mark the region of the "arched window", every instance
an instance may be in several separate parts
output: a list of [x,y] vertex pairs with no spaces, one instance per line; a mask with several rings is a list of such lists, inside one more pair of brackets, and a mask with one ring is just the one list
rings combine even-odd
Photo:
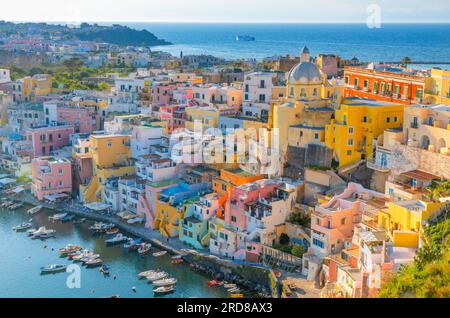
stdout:
[[304,88],[302,88],[300,93],[300,97],[306,97],[307,96],[306,91]]
[[317,88],[314,88],[313,92],[313,96],[316,97],[318,96],[318,92]]
[[293,97],[294,97],[294,87],[291,87],[290,90],[290,96]]

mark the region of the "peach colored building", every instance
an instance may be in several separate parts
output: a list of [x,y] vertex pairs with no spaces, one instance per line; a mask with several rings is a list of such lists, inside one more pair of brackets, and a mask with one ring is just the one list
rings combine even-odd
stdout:
[[32,164],[32,181],[31,190],[34,196],[36,196],[38,200],[42,200],[51,195],[62,194],[71,194],[72,190],[72,178],[71,163],[68,159],[51,157],[42,157],[33,159]]

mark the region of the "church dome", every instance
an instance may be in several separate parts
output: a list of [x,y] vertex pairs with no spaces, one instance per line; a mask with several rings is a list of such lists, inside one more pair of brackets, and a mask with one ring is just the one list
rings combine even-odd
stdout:
[[289,82],[293,84],[295,83],[306,84],[322,84],[322,75],[318,67],[314,63],[308,62],[302,62],[297,65],[290,71],[289,76]]

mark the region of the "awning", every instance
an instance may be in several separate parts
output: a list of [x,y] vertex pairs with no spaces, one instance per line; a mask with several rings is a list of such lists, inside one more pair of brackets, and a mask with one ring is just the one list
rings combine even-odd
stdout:
[[412,171],[406,172],[401,174],[401,175],[415,179],[419,180],[428,181],[436,180],[440,179],[440,177],[430,173],[424,171],[418,170],[414,170]]

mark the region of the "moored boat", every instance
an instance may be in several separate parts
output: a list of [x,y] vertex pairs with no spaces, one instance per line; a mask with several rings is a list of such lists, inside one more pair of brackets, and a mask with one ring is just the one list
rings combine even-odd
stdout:
[[155,257],[160,257],[168,253],[166,252],[168,251],[162,251],[158,252],[151,254]]
[[177,279],[173,278],[166,278],[164,279],[153,281],[153,284],[155,287],[166,286],[176,285],[177,283]]
[[109,246],[120,244],[128,240],[128,237],[125,236],[120,233],[119,233],[114,237],[110,239],[106,240],[105,241],[106,245]]
[[117,234],[119,233],[119,229],[117,228],[112,228],[106,231],[107,236],[108,235],[112,235]]
[[220,282],[216,280],[212,280],[208,282],[207,285],[211,287],[214,287],[219,285],[220,283]]
[[168,273],[164,272],[158,272],[151,274],[147,276],[146,277],[147,281],[151,283],[158,280],[161,280],[168,277]]
[[130,238],[126,244],[124,244],[124,248],[129,250],[130,251],[137,250],[142,242],[142,240],[143,239],[139,238],[134,240]]
[[141,255],[147,254],[150,250],[151,248],[151,244],[149,243],[142,243],[139,247],[138,249],[138,253]]
[[49,216],[49,220],[56,222],[54,221],[60,221],[65,218],[68,214],[66,213],[61,213],[57,214],[52,215],[54,216]]
[[36,206],[32,208],[30,208],[27,212],[28,214],[32,216],[35,215],[41,211],[43,207],[42,205],[37,205],[39,206]]
[[91,259],[84,263],[88,267],[94,267],[101,266],[103,262],[104,261],[98,258],[94,259]]
[[94,260],[99,258],[101,256],[98,254],[92,254],[92,255],[84,257],[83,257],[79,260],[84,264],[86,265],[87,262]]
[[83,252],[78,254],[78,255],[72,257],[71,259],[75,262],[79,262],[84,258],[88,259],[87,258],[92,256],[94,254],[88,250],[84,250]]
[[64,223],[65,223],[73,221],[75,219],[75,215],[66,215],[65,217],[60,220]]
[[32,224],[28,222],[25,222],[17,226],[13,227],[13,230],[17,232],[25,231],[31,228],[32,228]]
[[173,286],[167,286],[157,287],[153,289],[153,292],[156,294],[165,294],[170,293],[175,291],[175,286],[171,285]]
[[66,270],[67,266],[62,264],[51,264],[53,265],[44,266],[46,267],[41,267],[41,274],[45,274],[62,272]]
[[32,233],[32,239],[44,239],[48,238],[53,237],[56,232],[55,230],[51,229],[46,229],[46,227],[44,226],[42,227],[41,227],[36,231]]
[[63,256],[67,256],[81,250],[82,249],[81,246],[72,244],[68,244],[63,248],[59,249],[60,256],[65,257]]
[[139,278],[141,279],[145,278],[150,275],[157,273],[157,271],[153,270],[147,270],[149,271],[145,271],[138,274]]
[[104,264],[103,264],[99,270],[102,274],[106,276],[110,274],[110,267],[108,265]]

